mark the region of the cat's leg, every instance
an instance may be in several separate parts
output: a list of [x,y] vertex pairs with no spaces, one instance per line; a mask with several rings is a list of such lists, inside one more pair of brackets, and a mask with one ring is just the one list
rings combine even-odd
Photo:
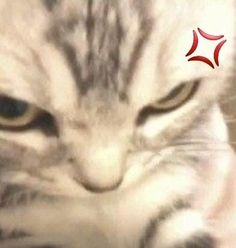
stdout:
[[[215,240],[212,235],[208,224],[205,218],[198,209],[193,206],[196,190],[201,182],[197,175],[197,174],[191,176],[190,172],[192,168],[185,168],[189,173],[187,177],[183,178],[180,177],[181,173],[177,171],[183,168],[172,165],[172,172],[176,169],[175,177],[172,178],[172,182],[170,185],[165,178],[165,187],[163,188],[163,192],[167,192],[168,185],[172,186],[170,192],[175,192],[183,182],[187,183],[186,189],[190,189],[191,193],[187,194],[173,195],[169,194],[167,202],[162,201],[163,205],[158,202],[159,205],[158,210],[155,215],[151,218],[141,241],[140,248],[216,248]],[[167,176],[169,171],[164,169],[164,170]],[[192,184],[187,182],[190,177]],[[161,193],[160,190],[154,194],[160,196],[156,193]],[[160,201],[162,197],[158,197]],[[184,193],[183,188],[181,193]],[[156,187],[160,189],[161,187]]]
[[148,248],[212,248],[216,247],[214,239],[209,233],[206,227],[206,224],[202,217],[200,213],[192,209],[179,206],[179,209],[173,210],[168,211],[163,213],[163,216],[159,216],[157,220],[152,222],[147,230],[146,235],[143,241],[143,247]]
[[97,217],[96,216],[95,209],[89,204],[83,204],[73,200],[69,203],[58,199],[57,201],[49,203],[35,203],[29,206],[24,206],[16,208],[7,208],[0,210],[3,214],[0,218],[0,226],[2,226],[4,230],[24,230],[26,234],[18,237],[9,236],[3,240],[0,240],[0,247],[3,248],[60,248],[108,248],[112,247],[108,244],[104,233],[100,230],[99,223],[96,222]]
[[[176,233],[178,229],[183,231],[183,223],[187,220],[197,220],[198,217],[191,217],[191,211],[188,202],[194,191],[197,180],[195,170],[189,166],[179,165],[164,165],[159,164],[158,170],[150,171],[139,180],[129,187],[122,191],[114,192],[81,199],[73,198],[61,198],[51,201],[34,201],[29,204],[21,206],[10,206],[0,209],[0,226],[7,229],[25,230],[23,231],[32,235],[20,240],[16,240],[16,246],[13,246],[10,240],[5,243],[0,242],[0,246],[5,248],[11,243],[10,247],[25,248],[24,243],[35,244],[41,243],[44,238],[47,238],[46,244],[59,244],[66,243],[66,248],[74,248],[74,244],[79,248],[93,248],[95,243],[96,248],[124,248],[129,247],[136,248],[140,247],[140,238],[144,237],[145,248],[172,248],[176,247],[177,239],[173,239],[170,247],[165,245],[170,235]],[[152,235],[144,235],[150,220],[156,218],[156,223],[153,227]],[[199,221],[195,221],[192,234],[201,234],[204,229],[203,225],[196,226]],[[190,232],[186,237],[187,243],[187,237],[191,238]],[[159,245],[162,240],[163,246]],[[18,245],[22,242],[22,246]]]

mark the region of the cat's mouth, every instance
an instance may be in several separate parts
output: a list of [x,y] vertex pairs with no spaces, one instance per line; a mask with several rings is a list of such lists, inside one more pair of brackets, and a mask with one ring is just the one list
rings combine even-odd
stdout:
[[148,150],[148,151],[137,152],[130,155],[128,159],[127,160],[127,169],[124,175],[122,184],[120,186],[121,189],[127,188],[131,186],[147,175],[152,171],[155,171],[158,167],[159,164],[162,159],[162,158],[161,154],[156,151],[152,151]]
[[70,176],[65,173],[58,171],[60,170],[53,171],[53,168],[50,168],[50,170],[42,171],[41,170],[42,174],[33,175],[27,172],[17,170],[13,171],[9,171],[1,174],[0,181],[1,188],[0,197],[0,204],[9,205],[16,204],[20,202],[24,204],[32,200],[46,198],[51,198],[59,196],[84,196],[88,194],[88,192],[77,184]]
[[[84,183],[81,182],[75,175],[75,173],[62,171],[61,168],[53,167],[41,170],[41,173],[31,174],[29,172],[17,170],[9,171],[1,174],[0,181],[1,186],[0,199],[0,206],[7,206],[21,204],[26,204],[33,200],[45,198],[47,200],[58,196],[69,197],[87,197],[96,194],[102,194],[106,192],[92,189]],[[114,191],[124,190],[143,177],[145,173],[153,167],[158,164],[158,156],[150,152],[143,152],[145,153],[133,154],[127,162],[127,170],[122,178],[115,187],[106,191],[110,193]]]
[[92,188],[81,180],[81,178],[76,176],[75,169],[71,166],[60,167],[56,166],[47,168],[43,168],[37,173],[32,173],[18,170],[14,171],[8,171],[0,176],[0,183],[4,185],[8,185],[8,187],[2,194],[7,201],[16,202],[17,199],[23,203],[38,198],[52,198],[60,196],[65,197],[89,197],[95,195],[123,191],[131,187],[152,173],[158,170],[159,164],[173,153],[173,149],[167,148],[158,152],[149,150],[130,153],[126,162],[126,169],[120,181],[111,188],[103,190]]

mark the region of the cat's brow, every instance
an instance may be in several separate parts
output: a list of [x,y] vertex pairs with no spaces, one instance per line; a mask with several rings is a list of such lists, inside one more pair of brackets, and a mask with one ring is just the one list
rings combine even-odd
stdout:
[[[116,2],[106,1],[98,3],[92,0],[88,0],[86,8],[86,15],[79,15],[71,14],[62,20],[62,19],[55,18],[51,27],[46,34],[46,39],[58,48],[64,56],[78,89],[80,95],[86,95],[89,90],[95,88],[102,89],[102,91],[107,90],[119,96],[121,100],[127,100],[126,92],[128,87],[131,83],[140,59],[147,44],[152,30],[152,23],[150,19],[147,7],[141,8],[140,6],[136,6],[136,14],[138,17],[138,26],[137,36],[130,53],[127,64],[121,70],[121,51],[123,42],[131,42],[126,39],[126,34],[124,30],[127,29],[122,22],[122,15]],[[85,27],[81,32],[85,32],[86,44],[82,44],[78,43],[78,37],[75,38],[76,42],[70,38],[80,26]],[[87,49],[87,53],[85,57],[81,59],[80,50],[84,45]],[[114,20],[111,22],[108,15],[114,14]],[[123,87],[119,87],[120,82],[119,80],[123,81]],[[95,4],[99,5],[99,10],[95,9]],[[145,2],[139,1],[140,4]],[[139,5],[135,2],[134,5]]]

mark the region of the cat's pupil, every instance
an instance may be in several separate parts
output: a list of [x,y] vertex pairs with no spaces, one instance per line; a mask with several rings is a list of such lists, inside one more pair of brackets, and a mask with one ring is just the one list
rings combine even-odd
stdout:
[[27,103],[24,102],[19,100],[15,100],[11,98],[5,96],[1,96],[0,99],[0,116],[1,116],[8,119],[12,119],[17,118],[23,115],[27,111],[28,107]]
[[183,83],[181,84],[172,90],[167,96],[160,100],[159,99],[159,103],[164,103],[170,100],[171,100],[176,97],[184,90],[185,86],[185,84]]

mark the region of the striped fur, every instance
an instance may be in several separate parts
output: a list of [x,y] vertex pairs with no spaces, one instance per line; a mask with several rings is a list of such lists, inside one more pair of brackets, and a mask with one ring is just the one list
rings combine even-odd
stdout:
[[[226,127],[218,103],[223,96],[233,73],[234,43],[234,0],[201,0],[39,0],[0,0],[0,94],[25,101],[36,106],[44,113],[41,119],[29,126],[12,130],[0,127],[0,248],[7,248],[138,248],[215,248],[215,243],[207,223],[202,214],[193,207],[202,185],[203,166],[207,166],[213,157],[226,162],[222,166],[227,170],[228,143]],[[220,67],[214,70],[201,63],[189,63],[184,56],[192,42],[192,29],[201,28],[213,34],[223,34],[228,38],[220,56]],[[199,86],[185,103],[169,111],[157,111],[153,107],[160,100],[167,99],[182,83],[198,82]],[[225,19],[219,18],[220,13]],[[186,229],[186,223],[191,227]]]

